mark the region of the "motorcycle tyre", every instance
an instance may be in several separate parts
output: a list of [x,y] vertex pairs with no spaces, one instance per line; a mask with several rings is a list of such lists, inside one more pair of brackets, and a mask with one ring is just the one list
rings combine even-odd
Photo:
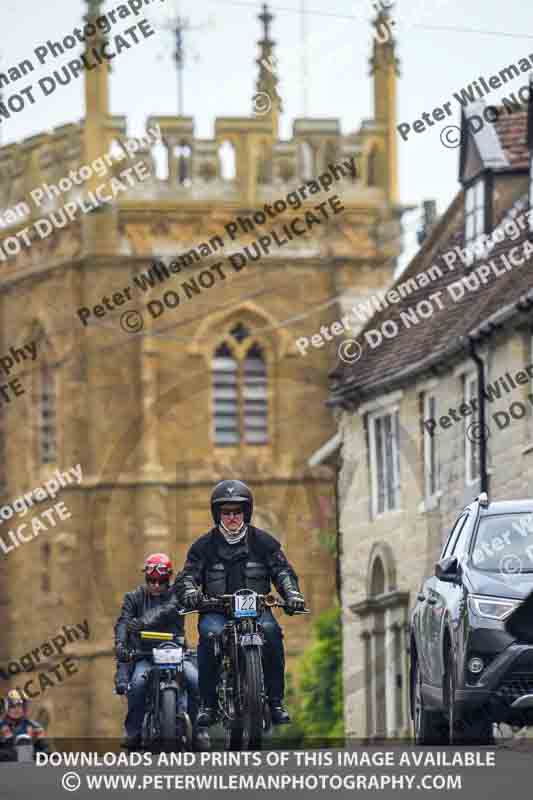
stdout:
[[161,747],[164,752],[174,752],[179,746],[177,739],[177,699],[175,690],[171,689],[166,689],[162,691],[160,698],[160,743]]

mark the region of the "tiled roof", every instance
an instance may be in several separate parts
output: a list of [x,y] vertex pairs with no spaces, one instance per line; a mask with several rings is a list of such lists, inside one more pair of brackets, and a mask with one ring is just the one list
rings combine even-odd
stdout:
[[[533,258],[498,277],[491,273],[485,285],[473,292],[466,291],[461,299],[454,302],[446,287],[463,277],[472,274],[480,265],[492,260],[503,271],[501,255],[522,244],[528,237],[527,226],[514,241],[507,237],[501,242],[495,245],[486,259],[476,259],[470,268],[466,268],[459,257],[450,271],[440,256],[456,246],[464,246],[463,231],[463,192],[456,197],[429,239],[401,276],[393,284],[397,287],[434,265],[439,265],[443,274],[423,288],[416,289],[396,304],[391,303],[373,316],[355,338],[362,346],[362,356],[353,364],[339,362],[330,374],[332,401],[348,396],[354,399],[383,391],[383,381],[391,388],[402,379],[403,373],[420,365],[421,372],[425,363],[433,357],[438,362],[438,355],[460,348],[461,340],[496,312],[508,305],[518,302],[533,286]],[[441,310],[438,301],[432,300],[433,314],[408,327],[401,321],[400,314],[440,291]],[[373,350],[363,334],[370,329],[379,329],[387,319],[398,323],[399,333],[393,338],[384,338],[380,345]],[[521,213],[527,222],[527,199],[522,197],[505,216]],[[437,249],[434,242],[441,236],[442,240]],[[450,234],[442,236],[447,228]]]
[[[464,247],[464,193],[460,190],[419,251],[391,288],[395,288],[435,265],[441,268],[443,275],[422,288],[418,288],[395,304],[391,302],[371,318],[357,335],[356,340],[362,347],[362,355],[353,365],[339,360],[330,376],[331,400],[334,404],[341,397],[355,399],[384,391],[384,383],[391,387],[401,381],[406,373],[427,368],[427,364],[444,360],[451,351],[460,349],[463,338],[501,309],[518,302],[520,298],[533,288],[533,258],[498,277],[491,273],[487,283],[474,292],[466,291],[461,299],[455,303],[446,287],[474,271],[482,264],[494,259],[502,270],[501,255],[522,244],[529,236],[527,226],[514,241],[507,236],[492,248],[486,259],[477,259],[467,268],[458,256],[451,270],[447,267],[441,256],[457,246]],[[504,112],[495,123],[495,129],[512,170],[528,168],[527,137],[527,112],[510,113]],[[431,316],[407,327],[399,314],[415,308],[421,300],[428,300],[434,292],[441,292],[440,301],[445,308],[439,309],[439,301],[431,301],[434,311]],[[397,323],[400,332],[393,338],[384,338],[374,350],[365,339],[364,332],[380,328],[387,319]],[[521,198],[495,224],[528,209],[527,198]]]
[[527,112],[523,111],[510,113],[499,107],[500,115],[494,124],[500,143],[512,169],[527,169],[529,164],[529,156],[526,144],[527,128]]

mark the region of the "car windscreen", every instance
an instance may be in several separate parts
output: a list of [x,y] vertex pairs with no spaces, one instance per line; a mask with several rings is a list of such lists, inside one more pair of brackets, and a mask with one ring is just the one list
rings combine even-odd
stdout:
[[471,553],[472,565],[478,569],[490,572],[500,572],[506,574],[515,574],[527,572],[533,572],[533,513],[528,512],[484,517],[480,520]]

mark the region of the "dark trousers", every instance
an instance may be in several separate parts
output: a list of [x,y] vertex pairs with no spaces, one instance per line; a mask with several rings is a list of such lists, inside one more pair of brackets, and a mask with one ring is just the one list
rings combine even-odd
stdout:
[[[198,627],[199,632],[198,657],[200,695],[203,703],[211,707],[217,707],[217,698],[216,689],[218,677],[218,666],[212,643],[208,638],[209,634],[219,636],[222,632],[226,619],[222,614],[209,612],[200,615]],[[267,608],[259,619],[264,631],[265,644],[263,648],[263,664],[266,693],[271,700],[282,700],[284,695],[284,679],[285,663],[282,631],[271,611]]]
[[[128,712],[125,722],[127,737],[133,737],[141,734],[145,710],[147,688],[149,675],[152,665],[150,661],[145,658],[136,662],[132,673],[127,697],[128,703]],[[198,710],[198,670],[194,658],[186,657],[184,661],[184,674],[187,691],[187,708],[179,708],[178,712],[187,710],[193,724]]]

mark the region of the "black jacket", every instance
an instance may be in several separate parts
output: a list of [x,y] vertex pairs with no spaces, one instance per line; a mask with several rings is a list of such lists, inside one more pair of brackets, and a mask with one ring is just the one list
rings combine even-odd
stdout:
[[[171,591],[161,594],[158,598],[148,594],[145,586],[141,585],[134,590],[125,594],[120,614],[115,625],[115,644],[121,643],[127,647],[128,641],[128,635],[127,626],[128,622],[135,618],[142,619],[146,628],[154,628],[153,620],[154,614],[162,607],[168,604],[171,598]],[[184,620],[175,613],[166,617],[164,623],[164,632],[169,632],[180,637],[184,635]]]
[[216,526],[193,543],[188,552],[183,570],[177,576],[172,588],[173,594],[172,600],[157,611],[152,618],[153,625],[161,624],[180,606],[183,593],[189,588],[198,588],[205,594],[210,596],[233,592],[242,588],[249,588],[262,594],[269,593],[272,582],[283,598],[291,590],[299,591],[298,580],[294,570],[281,549],[280,543],[268,533],[249,524],[245,540],[236,544],[228,544]]

